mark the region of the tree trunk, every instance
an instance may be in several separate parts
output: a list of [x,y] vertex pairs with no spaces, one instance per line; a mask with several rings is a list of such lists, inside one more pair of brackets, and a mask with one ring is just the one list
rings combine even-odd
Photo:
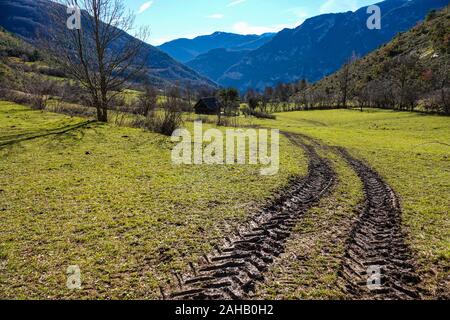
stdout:
[[99,104],[96,105],[97,116],[97,120],[100,121],[101,121],[102,117],[102,110]]
[[98,121],[106,123],[108,122],[108,117],[107,108],[102,108],[100,117],[99,117]]
[[104,86],[103,90],[102,88],[101,101],[101,115],[98,121],[103,122],[108,122],[108,103],[106,86]]

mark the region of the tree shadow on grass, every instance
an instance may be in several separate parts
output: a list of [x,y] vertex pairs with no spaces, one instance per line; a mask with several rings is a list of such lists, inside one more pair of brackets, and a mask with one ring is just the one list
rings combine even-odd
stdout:
[[0,142],[0,149],[4,147],[16,144],[22,142],[36,139],[51,136],[55,136],[57,137],[71,132],[80,129],[84,128],[96,122],[91,120],[87,121],[73,125],[66,126],[61,128],[49,130],[43,130],[31,133],[26,134],[22,134],[11,136],[8,140]]

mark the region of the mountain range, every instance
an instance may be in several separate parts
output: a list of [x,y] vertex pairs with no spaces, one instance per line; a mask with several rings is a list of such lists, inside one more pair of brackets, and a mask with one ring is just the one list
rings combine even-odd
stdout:
[[282,82],[292,82],[305,78],[312,83],[338,70],[354,54],[361,57],[376,49],[381,45],[389,41],[400,32],[409,30],[425,17],[431,9],[439,9],[448,4],[448,0],[388,0],[377,4],[381,8],[382,18],[382,26],[380,30],[369,30],[366,24],[368,17],[367,8],[362,8],[354,12],[321,15],[307,20],[300,26],[292,30],[288,29],[281,31],[272,41],[247,55],[237,64],[231,67],[218,81],[220,85],[237,87],[243,90],[250,88],[262,89],[266,86],[272,86]]
[[216,82],[220,81],[219,80],[228,69],[234,65],[240,62],[245,56],[251,52],[251,50],[234,50],[222,48],[214,49],[198,56],[194,59],[186,63],[186,65]]
[[[382,14],[382,28],[378,30],[368,30],[366,23],[370,15],[365,7],[353,12],[325,14],[308,19],[296,28],[283,30],[277,34],[243,35],[221,32],[192,39],[178,39],[162,45],[158,48],[145,43],[143,47],[143,54],[149,57],[145,66],[150,80],[160,88],[175,83],[197,87],[207,86],[212,87],[220,86],[235,87],[243,91],[249,88],[261,89],[284,82],[294,82],[301,79],[315,82],[335,72],[353,55],[363,57],[391,40],[399,33],[407,31],[424,19],[429,11],[442,8],[448,4],[448,0],[386,0],[378,4]],[[47,0],[0,0],[0,26],[35,46],[39,46],[37,34],[44,33],[50,36],[66,26],[53,26],[47,16],[50,6],[56,6],[54,2]],[[119,41],[112,50],[120,50],[121,45]],[[130,36],[124,32],[122,40]]]
[[[0,25],[8,31],[18,36],[27,42],[39,48],[40,44],[38,34],[46,34],[51,39],[56,34],[62,32],[66,26],[64,25],[53,25],[52,20],[48,16],[51,6],[60,6],[59,4],[46,0],[0,0]],[[214,87],[217,85],[206,77],[201,75],[183,64],[175,60],[167,54],[157,48],[146,43],[143,43],[142,55],[148,56],[144,67],[149,70],[147,76],[153,84],[161,88],[171,84],[178,83],[185,85],[189,84],[194,87],[201,87],[205,86]],[[124,32],[122,36],[112,45],[112,50],[120,50],[123,43],[130,35]],[[61,8],[61,14],[66,15],[65,9],[62,5]]]
[[204,54],[214,49],[229,49],[233,51],[248,50],[252,50],[256,49],[270,41],[276,34],[268,33],[260,35],[244,35],[222,32],[216,32],[210,35],[200,36],[193,39],[178,39],[162,44],[159,48],[175,59],[183,63],[185,63],[194,59],[200,55]]
[[[192,40],[182,39],[173,41],[159,47],[178,59],[182,53],[194,48],[199,48],[208,52],[198,53],[202,50],[194,50],[190,56],[197,55],[193,60],[185,62],[188,66],[215,81],[221,86],[236,87],[243,91],[249,88],[262,89],[267,86],[272,86],[284,82],[294,82],[301,79],[305,79],[311,82],[317,81],[335,72],[354,55],[362,57],[373,51],[389,41],[399,33],[407,31],[424,19],[429,11],[442,8],[448,4],[448,0],[387,0],[377,4],[381,10],[381,22],[382,26],[380,30],[368,30],[367,21],[370,16],[367,12],[367,6],[354,12],[324,14],[308,19],[295,29],[285,29],[269,39],[266,43],[258,42],[260,46],[254,49],[244,50],[229,47],[225,40],[214,41],[224,35],[234,39],[236,35],[216,33],[211,36],[200,37]],[[188,60],[187,54],[182,60]],[[221,47],[217,48],[222,43]]]

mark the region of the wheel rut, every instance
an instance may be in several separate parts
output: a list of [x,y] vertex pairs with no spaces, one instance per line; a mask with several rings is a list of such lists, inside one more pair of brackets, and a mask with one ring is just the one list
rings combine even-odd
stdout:
[[360,215],[353,228],[347,244],[346,251],[342,264],[340,275],[344,282],[344,289],[352,298],[359,299],[419,299],[420,295],[417,289],[417,285],[420,281],[415,272],[411,253],[404,241],[406,235],[402,232],[401,209],[400,204],[397,196],[393,189],[382,179],[378,173],[363,162],[353,157],[342,147],[337,150],[358,175],[363,182],[365,198],[365,203],[361,210]]
[[248,298],[254,291],[258,282],[264,281],[264,274],[272,263],[283,253],[285,243],[297,223],[304,213],[317,204],[322,197],[334,187],[336,180],[336,175],[329,161],[320,157],[313,146],[305,143],[301,137],[293,134],[284,133],[292,142],[304,149],[309,161],[307,177],[297,178],[289,187],[252,217],[249,222],[239,228],[233,236],[227,237],[224,245],[216,248],[216,252],[204,257],[205,263],[197,267],[191,266],[192,272],[184,276],[176,276],[181,290],[171,294],[170,299],[195,300],[209,300],[216,299],[239,300]]

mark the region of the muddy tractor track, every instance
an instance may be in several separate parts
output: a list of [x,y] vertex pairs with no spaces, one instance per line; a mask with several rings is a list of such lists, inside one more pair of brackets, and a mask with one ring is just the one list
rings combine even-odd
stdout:
[[283,253],[285,243],[299,219],[325,195],[335,185],[336,175],[329,162],[318,155],[313,146],[307,144],[298,136],[291,134],[285,134],[289,139],[304,149],[309,161],[307,177],[298,178],[290,187],[267,205],[244,226],[240,227],[234,236],[227,237],[224,246],[216,248],[217,252],[205,257],[205,263],[197,267],[191,266],[193,273],[183,276],[177,276],[181,290],[170,295],[170,299],[197,300],[208,300],[217,299],[238,300],[248,298],[254,291],[257,283],[264,280],[264,274],[277,257]]
[[419,280],[415,274],[410,251],[404,241],[405,236],[401,228],[401,210],[398,198],[392,188],[380,177],[378,173],[368,166],[363,161],[353,158],[343,147],[337,150],[358,175],[363,182],[365,197],[365,203],[351,233],[347,246],[340,273],[341,277],[344,281],[345,290],[351,298],[360,299],[416,299],[421,298],[416,288]]

